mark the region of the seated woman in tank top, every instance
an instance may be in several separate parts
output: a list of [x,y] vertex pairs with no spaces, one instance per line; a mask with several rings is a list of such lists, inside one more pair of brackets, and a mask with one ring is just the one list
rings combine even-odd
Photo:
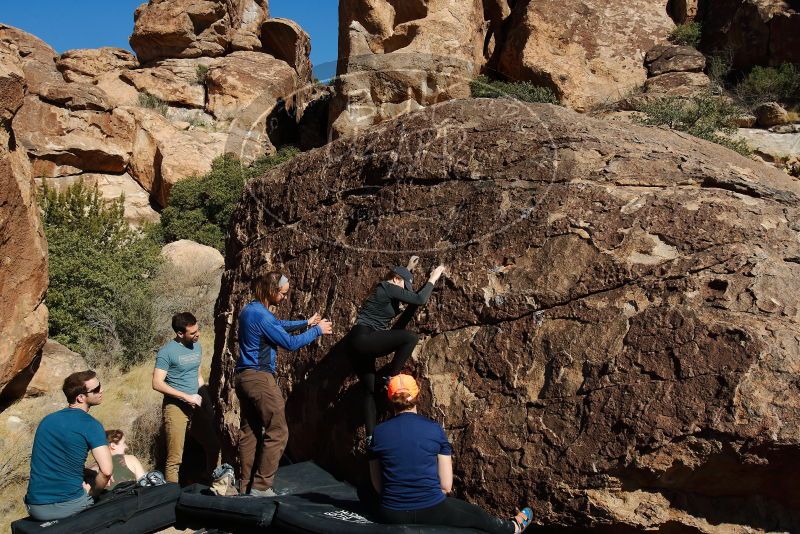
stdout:
[[146,472],[138,459],[134,455],[125,454],[128,447],[126,441],[125,436],[122,430],[115,429],[113,430],[107,430],[106,434],[112,456],[112,462],[113,468],[111,481],[109,483],[108,490],[122,482],[139,480]]

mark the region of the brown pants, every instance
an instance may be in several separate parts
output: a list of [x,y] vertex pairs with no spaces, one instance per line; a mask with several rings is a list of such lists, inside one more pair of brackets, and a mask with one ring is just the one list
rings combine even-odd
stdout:
[[215,432],[208,412],[201,407],[193,408],[186,403],[168,397],[163,404],[163,422],[165,430],[167,446],[167,453],[165,469],[165,477],[168,482],[178,482],[180,467],[182,462],[185,440],[187,433],[199,442],[204,450],[206,458],[206,469],[208,476],[217,465],[220,449],[220,444]]
[[284,410],[284,399],[273,374],[264,371],[244,370],[235,375],[235,389],[240,402],[241,414],[239,445],[239,456],[241,468],[241,491],[246,493],[250,488],[264,490],[272,487],[274,477],[281,457],[288,441],[288,430]]

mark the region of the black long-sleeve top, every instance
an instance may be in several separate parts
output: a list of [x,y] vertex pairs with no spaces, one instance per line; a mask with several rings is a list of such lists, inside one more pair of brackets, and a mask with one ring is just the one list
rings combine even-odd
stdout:
[[433,290],[433,284],[428,282],[416,293],[405,289],[387,281],[383,281],[377,284],[375,289],[365,301],[357,315],[356,324],[368,326],[375,329],[382,330],[388,329],[390,323],[400,312],[400,302],[406,303],[410,305],[417,306],[426,304]]

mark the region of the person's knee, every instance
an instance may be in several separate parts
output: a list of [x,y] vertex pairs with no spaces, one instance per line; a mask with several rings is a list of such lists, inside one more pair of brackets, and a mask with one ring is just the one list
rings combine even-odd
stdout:
[[415,346],[419,340],[419,335],[414,332],[408,331],[404,331],[404,344],[412,345]]

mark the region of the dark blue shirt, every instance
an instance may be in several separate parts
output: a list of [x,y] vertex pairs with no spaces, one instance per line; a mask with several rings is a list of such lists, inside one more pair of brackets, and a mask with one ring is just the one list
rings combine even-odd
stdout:
[[288,333],[307,326],[307,320],[289,321],[278,320],[261,302],[253,301],[246,305],[239,314],[239,322],[238,338],[239,346],[239,356],[235,370],[252,369],[266,371],[274,374],[276,369],[277,347],[281,347],[292,352],[309,344],[322,334],[321,328],[317,325],[298,335],[292,335]]
[[83,487],[83,471],[88,452],[93,449],[108,444],[102,424],[82,410],[75,408],[65,408],[42,419],[36,431],[32,451],[30,465],[30,476],[26,500],[27,504],[38,505],[60,503],[76,499],[85,494]]
[[442,491],[438,474],[438,455],[452,455],[452,448],[441,425],[423,416],[410,412],[404,412],[377,426],[374,431],[370,457],[380,461],[382,477],[382,506],[392,510],[418,510],[435,506],[447,498]]

